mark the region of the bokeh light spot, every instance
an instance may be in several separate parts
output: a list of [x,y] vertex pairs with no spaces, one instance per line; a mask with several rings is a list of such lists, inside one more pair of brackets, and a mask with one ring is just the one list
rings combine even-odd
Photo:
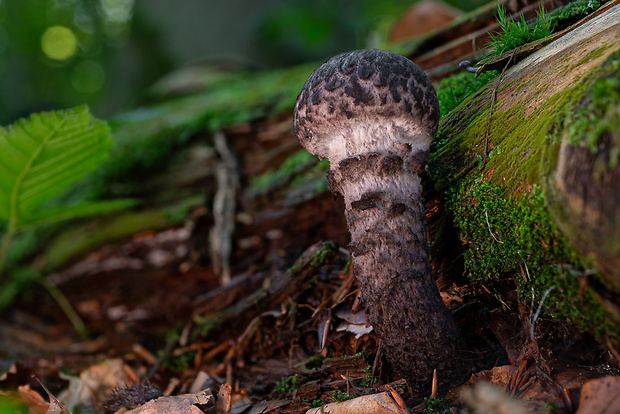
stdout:
[[132,17],[133,12],[134,0],[101,0],[101,9],[105,18],[111,22],[116,23],[124,23],[129,21]]
[[78,46],[75,34],[69,28],[62,26],[51,26],[43,34],[41,40],[41,44],[43,52],[48,57],[55,60],[66,60],[73,56],[77,51]]
[[99,91],[103,86],[105,79],[105,72],[101,64],[94,60],[85,60],[77,64],[73,70],[71,76],[71,82],[75,89],[83,93],[94,93]]

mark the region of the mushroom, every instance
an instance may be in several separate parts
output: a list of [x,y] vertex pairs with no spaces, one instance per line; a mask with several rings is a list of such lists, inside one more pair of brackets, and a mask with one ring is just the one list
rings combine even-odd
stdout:
[[421,69],[410,60],[398,54],[381,50],[371,49],[343,53],[328,60],[310,75],[298,96],[294,114],[295,132],[302,146],[311,153],[330,162],[328,181],[333,194],[344,196],[345,214],[351,237],[350,246],[355,274],[361,286],[363,302],[371,323],[381,340],[389,362],[403,375],[417,392],[430,390],[433,369],[437,369],[441,386],[455,385],[467,379],[470,366],[460,358],[465,347],[459,331],[449,311],[442,302],[429,262],[425,220],[420,173],[424,171],[430,152],[429,148],[438,128],[439,108],[434,87]]

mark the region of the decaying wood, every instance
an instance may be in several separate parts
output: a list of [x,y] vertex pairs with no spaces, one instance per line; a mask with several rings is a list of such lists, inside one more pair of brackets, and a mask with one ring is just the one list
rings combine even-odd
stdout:
[[[306,289],[310,287],[312,282],[318,275],[320,268],[328,263],[337,256],[337,251],[332,243],[320,242],[307,249],[304,253],[290,269],[284,272],[268,276],[264,274],[240,279],[211,292],[200,299],[201,305],[196,308],[193,314],[194,319],[200,316],[202,325],[213,325],[215,331],[224,327],[230,335],[237,333],[246,328],[249,321],[265,311],[277,308],[287,297],[298,295]],[[268,285],[255,289],[248,289],[248,280],[253,280],[253,285],[257,282]],[[241,298],[237,296],[241,294],[248,294]],[[317,257],[317,251],[321,253]],[[225,298],[222,302],[221,298]]]
[[[576,111],[581,103],[577,103],[577,108],[565,106],[562,110],[554,110],[556,101],[567,103],[561,98],[566,91],[593,80],[585,75],[598,71],[620,48],[617,35],[620,29],[620,5],[615,4],[597,16],[585,22],[507,70],[494,101],[492,85],[466,102],[462,107],[443,118],[440,125],[450,142],[440,151],[435,160],[448,166],[437,183],[439,188],[445,188],[470,173],[483,155],[485,134],[477,135],[472,133],[490,122],[489,146],[502,147],[502,153],[487,161],[484,174],[492,183],[506,189],[507,195],[517,195],[539,183],[544,189],[556,222],[573,244],[585,256],[595,256],[598,268],[612,281],[620,282],[618,242],[620,235],[620,199],[620,169],[609,162],[611,154],[620,147],[616,134],[601,138],[603,142],[596,151],[570,143],[568,139],[569,128],[563,130],[567,111]],[[547,119],[552,120],[545,125],[554,125],[555,130],[530,128],[517,138],[514,131],[524,125],[534,125]],[[552,133],[561,136],[559,145],[544,139],[544,135]],[[484,115],[492,102],[494,103],[492,117]],[[508,115],[518,111],[521,115],[516,116]]]

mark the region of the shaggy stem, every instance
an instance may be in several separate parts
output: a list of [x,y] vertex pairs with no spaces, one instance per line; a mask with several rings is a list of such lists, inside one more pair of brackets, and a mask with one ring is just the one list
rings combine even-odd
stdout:
[[342,162],[332,175],[347,177],[340,184],[339,189],[345,200],[345,211],[352,242],[353,266],[361,286],[363,302],[366,307],[370,322],[377,331],[392,365],[398,367],[416,391],[421,392],[430,389],[433,370],[437,369],[443,387],[460,383],[468,377],[470,365],[463,362],[460,354],[465,348],[461,335],[448,309],[444,306],[431,270],[427,249],[425,218],[419,176],[406,170],[401,159],[396,156],[374,154],[359,156]]

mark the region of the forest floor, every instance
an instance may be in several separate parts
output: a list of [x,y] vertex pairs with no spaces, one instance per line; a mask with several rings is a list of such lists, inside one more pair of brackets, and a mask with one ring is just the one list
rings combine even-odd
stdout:
[[[620,357],[606,338],[596,338],[540,311],[541,301],[524,301],[532,292],[520,292],[513,276],[474,282],[463,275],[463,245],[451,246],[451,258],[434,258],[433,265],[444,304],[449,308],[467,342],[463,364],[474,367],[469,381],[454,389],[426,395],[413,394],[407,383],[387,362],[377,338],[358,303],[359,287],[351,269],[342,205],[324,189],[304,198],[297,191],[294,202],[282,195],[282,185],[266,186],[266,193],[247,198],[249,170],[265,171],[298,151],[290,115],[280,115],[267,120],[235,126],[225,131],[241,166],[241,186],[230,266],[232,282],[223,286],[214,266],[204,255],[213,218],[207,211],[210,199],[190,209],[182,224],[142,232],[101,246],[48,277],[49,285],[61,291],[86,327],[80,333],[62,308],[63,300],[54,299],[43,286],[34,286],[1,318],[0,339],[0,396],[14,396],[26,412],[132,412],[291,413],[321,412],[548,413],[620,413]],[[444,75],[446,54],[454,52],[455,67],[464,56],[457,49],[463,47],[471,54],[472,40],[466,36],[495,20],[490,8],[474,27],[461,27],[456,35],[447,30],[418,44],[420,64],[436,83]],[[427,196],[427,222],[436,222],[440,198]],[[324,175],[324,171],[307,162],[296,174]],[[14,411],[15,407],[0,400],[0,414]],[[526,266],[517,277],[529,277]],[[438,372],[436,381],[441,384],[445,373]],[[425,176],[427,193],[433,189]],[[449,43],[455,50],[438,46]]]
[[[283,251],[275,251],[269,268],[241,275],[222,288],[210,269],[193,266],[175,256],[189,249],[190,238],[184,227],[157,233],[137,234],[132,240],[104,247],[81,263],[90,265],[90,274],[58,285],[85,321],[89,336],[81,338],[53,299],[42,289],[32,291],[29,299],[15,307],[1,328],[8,349],[15,349],[12,359],[3,359],[5,373],[0,380],[0,387],[37,400],[43,413],[47,408],[42,384],[70,410],[116,408],[145,402],[141,393],[114,394],[110,403],[110,393],[120,384],[153,386],[166,395],[197,394],[208,388],[215,394],[222,384],[232,385],[232,412],[268,412],[301,413],[327,403],[396,390],[412,412],[460,412],[466,401],[469,407],[520,404],[530,412],[572,412],[589,393],[581,387],[590,379],[620,374],[608,350],[590,336],[552,318],[537,313],[536,305],[518,306],[516,286],[498,283],[467,283],[444,289],[441,293],[466,338],[475,371],[468,383],[432,400],[429,395],[412,395],[405,381],[386,364],[376,336],[366,325],[363,309],[353,314],[358,287],[349,265],[349,252],[333,243],[319,243],[306,250],[294,264]],[[495,384],[497,388],[471,388],[480,383]],[[112,263],[127,270],[106,270]],[[612,395],[595,397],[613,400]]]

